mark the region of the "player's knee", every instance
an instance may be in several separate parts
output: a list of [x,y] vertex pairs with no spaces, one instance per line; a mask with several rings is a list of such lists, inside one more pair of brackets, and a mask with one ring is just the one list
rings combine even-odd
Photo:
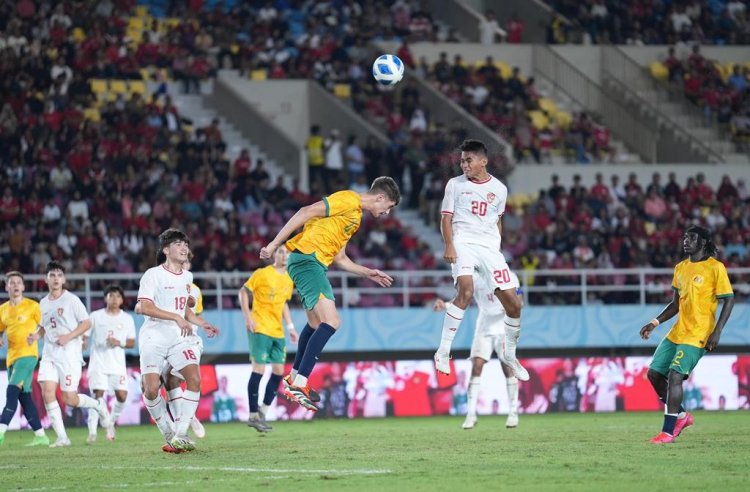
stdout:
[[115,391],[115,396],[117,401],[121,403],[125,403],[127,400],[127,391]]
[[79,402],[79,398],[77,393],[73,392],[65,391],[66,392],[62,392],[62,397],[63,401],[66,406],[76,406]]
[[186,389],[193,391],[200,392],[200,383],[201,383],[199,374],[190,374],[185,377]]
[[660,382],[665,381],[665,376],[658,372],[652,369],[648,369],[647,373],[647,377],[652,384],[657,384]]

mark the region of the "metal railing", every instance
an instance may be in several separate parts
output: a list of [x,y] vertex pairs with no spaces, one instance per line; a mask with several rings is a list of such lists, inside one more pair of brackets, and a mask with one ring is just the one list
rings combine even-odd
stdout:
[[[522,296],[526,305],[563,304],[567,305],[608,304],[635,304],[664,303],[671,299],[672,269],[643,268],[639,269],[597,269],[521,270],[517,272],[522,284]],[[341,308],[360,307],[412,307],[428,305],[436,298],[451,299],[454,294],[452,275],[446,270],[429,270],[425,271],[388,271],[395,281],[391,288],[381,288],[366,280],[341,271],[330,271],[329,275],[338,304]],[[103,307],[102,290],[108,283],[117,283],[123,287],[126,297],[134,302],[141,274],[68,274],[66,286],[83,300],[89,309]],[[202,288],[205,309],[238,309],[237,293],[252,272],[208,272],[194,274],[195,283]],[[733,268],[728,270],[736,293],[743,298],[750,296],[750,268]],[[39,299],[47,293],[43,275],[27,275],[26,296]],[[0,299],[7,298],[4,291]]]

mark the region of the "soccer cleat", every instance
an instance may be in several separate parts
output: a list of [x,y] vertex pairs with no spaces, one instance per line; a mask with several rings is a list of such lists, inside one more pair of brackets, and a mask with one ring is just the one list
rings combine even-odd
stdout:
[[268,431],[272,431],[273,429],[273,427],[266,421],[265,414],[261,411],[258,412],[260,419],[268,430]]
[[181,450],[179,450],[173,447],[168,443],[162,446],[162,451],[168,453],[176,454],[180,454],[185,452],[187,451]]
[[116,431],[115,426],[114,424],[110,424],[106,431],[106,438],[110,441],[114,441],[116,437]]
[[205,437],[206,435],[205,427],[202,424],[197,417],[193,417],[190,423],[190,428],[193,432],[197,438],[201,439]]
[[50,448],[67,447],[71,446],[71,442],[69,438],[62,438],[58,437],[56,441],[53,444],[49,445]]
[[250,417],[248,420],[247,425],[252,428],[261,433],[269,432],[270,429],[266,426],[262,419],[258,416],[256,417]]
[[34,436],[33,440],[28,444],[25,445],[25,447],[48,446],[50,445],[50,442],[48,436],[44,435],[40,436]]
[[[289,389],[289,387],[293,385],[293,381],[290,373],[282,379],[285,391]],[[309,397],[311,401],[316,402],[320,402],[320,396],[318,392],[311,388],[310,388],[310,393]],[[284,392],[279,392],[280,395]]]
[[664,444],[673,443],[675,440],[675,436],[674,436],[662,431],[656,436],[650,440],[651,443],[656,444]]
[[518,427],[519,422],[518,413],[514,412],[510,412],[508,416],[506,422],[506,428],[514,428]]
[[186,436],[175,436],[167,443],[177,450],[184,451],[191,451],[195,450],[195,443],[190,439]]
[[437,351],[434,355],[435,370],[438,372],[449,376],[451,371],[450,366],[450,354],[444,353]]
[[99,415],[99,422],[101,427],[105,429],[109,427],[110,423],[110,415],[107,406],[106,402],[103,398],[97,400],[98,404],[96,410]]
[[471,414],[467,415],[463,424],[462,423],[462,428],[465,430],[473,429],[477,423],[477,416],[475,415]]
[[685,418],[681,419],[677,419],[674,430],[674,437],[679,436],[684,429],[694,424],[694,418],[691,413],[687,412]]
[[311,399],[310,394],[311,390],[309,386],[301,387],[290,385],[289,388],[284,391],[284,396],[290,400],[298,403],[305,408],[316,413],[319,409]]
[[89,434],[86,441],[87,444],[91,444],[95,443],[97,439],[97,435],[95,434]]
[[528,381],[530,378],[528,371],[522,366],[518,359],[509,359],[506,354],[505,362],[511,369],[514,373],[514,375],[518,380],[523,381]]

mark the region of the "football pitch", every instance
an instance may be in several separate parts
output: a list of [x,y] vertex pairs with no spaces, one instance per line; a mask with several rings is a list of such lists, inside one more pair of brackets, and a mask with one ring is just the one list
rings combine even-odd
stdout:
[[101,430],[97,444],[85,445],[86,429],[78,428],[70,431],[73,447],[60,449],[25,448],[33,433],[9,431],[0,452],[1,486],[2,490],[72,490],[113,489],[238,490],[439,490],[463,492],[483,490],[748,490],[750,479],[750,412],[697,412],[695,426],[687,429],[675,444],[656,446],[647,441],[660,430],[661,416],[655,413],[521,415],[520,427],[508,430],[504,426],[505,416],[481,417],[475,430],[461,430],[461,417],[447,417],[353,420],[319,420],[304,422],[273,422],[274,431],[264,436],[240,423],[207,426],[207,437],[199,442],[196,452],[178,455],[164,454],[156,427],[120,427],[116,442],[107,442]]

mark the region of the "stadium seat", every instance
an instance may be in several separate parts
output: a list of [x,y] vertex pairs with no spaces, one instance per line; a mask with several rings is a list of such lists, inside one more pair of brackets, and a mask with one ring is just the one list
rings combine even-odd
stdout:
[[79,27],[75,27],[72,32],[73,39],[77,42],[80,42],[86,39],[86,35],[84,30],[83,29]]
[[110,90],[116,94],[123,94],[128,92],[126,81],[117,79],[110,81]]
[[663,63],[657,61],[650,64],[649,69],[652,76],[658,80],[662,80],[663,81],[668,79],[669,75],[669,71]]
[[259,70],[254,70],[250,72],[250,79],[258,81],[267,80],[267,71],[264,69],[257,69]]
[[147,17],[149,15],[148,8],[148,7],[143,5],[139,5],[135,7],[134,12],[135,10],[135,15],[141,18]]
[[145,82],[133,80],[134,81],[129,81],[128,85],[129,87],[129,91],[132,93],[137,93],[143,96],[146,92],[146,86]]
[[350,84],[336,84],[334,87],[334,95],[340,98],[345,99],[349,99],[351,96],[351,88]]
[[500,72],[501,77],[504,79],[509,79],[512,75],[512,68],[506,63],[502,61],[497,61],[496,60],[495,65],[498,69]]
[[540,109],[546,112],[550,118],[556,118],[559,111],[558,107],[554,101],[548,98],[540,98],[538,102]]
[[96,108],[85,108],[83,114],[84,112],[84,118],[93,122],[97,123],[101,121],[101,116],[99,110]]
[[141,68],[139,71],[141,75],[142,80],[147,81],[151,79],[151,71],[147,68]]
[[566,128],[572,123],[573,119],[572,115],[568,112],[562,111],[558,111],[555,117],[555,120],[560,127]]
[[530,111],[527,113],[531,120],[532,124],[536,129],[541,130],[546,129],[549,125],[549,118],[541,111],[536,110],[534,111]]
[[140,17],[130,17],[128,21],[128,30],[135,30],[142,31],[144,28],[144,19]]
[[107,80],[99,79],[90,79],[90,87],[92,91],[97,97],[97,98],[104,94],[104,93],[108,92],[108,84]]

